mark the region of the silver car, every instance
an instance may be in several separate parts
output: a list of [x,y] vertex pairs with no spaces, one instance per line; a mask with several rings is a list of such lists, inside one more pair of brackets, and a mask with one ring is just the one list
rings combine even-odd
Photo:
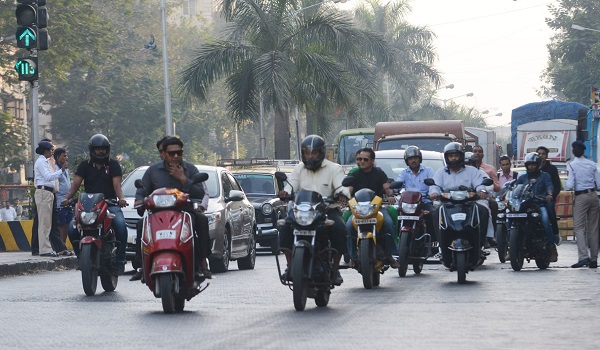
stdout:
[[[210,197],[206,213],[209,223],[209,233],[211,241],[212,253],[209,257],[210,269],[214,272],[224,272],[228,270],[230,261],[237,261],[239,270],[254,268],[256,256],[256,239],[257,227],[254,209],[251,203],[247,199],[238,182],[226,168],[212,166],[196,165],[199,171],[207,173],[209,177],[206,183]],[[127,176],[122,184],[123,192],[129,205],[123,211],[129,234],[127,251],[129,256],[133,256],[136,236],[136,224],[140,217],[133,207],[136,189],[134,185],[135,180],[142,178],[148,166],[144,166],[136,169]]]

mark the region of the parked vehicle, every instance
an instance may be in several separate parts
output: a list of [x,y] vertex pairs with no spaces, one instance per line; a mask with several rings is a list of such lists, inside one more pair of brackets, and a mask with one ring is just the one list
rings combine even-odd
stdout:
[[[306,190],[299,190],[294,197],[294,201],[289,203],[288,218],[280,220],[280,226],[289,221],[293,226],[294,242],[292,250],[292,260],[289,269],[290,281],[283,279],[278,254],[276,260],[281,283],[289,287],[293,292],[293,301],[296,311],[303,311],[306,305],[307,298],[314,298],[317,307],[325,307],[329,302],[331,291],[335,287],[334,282],[333,256],[336,252],[330,245],[327,233],[326,227],[334,224],[333,220],[328,220],[326,214],[328,207],[335,200],[328,198],[324,198],[317,192]],[[288,178],[283,172],[276,172],[277,178],[284,181]]]
[[[382,169],[390,179],[396,180],[399,174],[406,169],[407,166],[404,160],[404,150],[386,150],[382,151],[375,151],[376,157],[376,166]],[[445,166],[445,162],[443,154],[444,153],[432,151],[421,151],[422,155],[422,165],[431,168],[435,172],[436,170]]]
[[[161,298],[164,313],[182,312],[184,308],[185,303],[205,289],[208,285],[200,287],[204,279],[195,279],[195,254],[193,234],[194,235],[193,218],[189,211],[194,210],[194,204],[188,194],[172,188],[159,188],[144,199],[144,209],[149,213],[144,217],[143,232],[141,240],[143,256],[142,270],[144,275],[144,282],[157,298]],[[195,175],[193,182],[197,183],[205,181],[209,176],[205,173],[200,173]],[[136,187],[143,188],[142,182],[138,179],[135,183]]]
[[[440,244],[442,255],[442,263],[451,271],[457,271],[458,283],[466,283],[466,274],[482,264],[486,258],[482,251],[479,208],[476,204],[477,196],[474,189],[463,186],[457,188],[442,189],[439,226],[440,224]],[[492,179],[486,178],[481,185],[488,186],[493,184]],[[434,179],[426,179],[425,183],[430,186],[435,185]]]
[[534,259],[538,268],[545,269],[550,265],[550,251],[548,247],[547,237],[541,221],[540,208],[535,202],[536,199],[545,200],[543,197],[536,196],[532,191],[535,180],[531,180],[529,184],[518,184],[507,193],[508,207],[506,216],[510,221],[510,258],[511,266],[514,271],[521,271],[525,258],[529,262]]
[[[408,269],[409,264],[412,264],[414,273],[420,274],[422,270],[424,262],[430,257],[434,256],[438,250],[437,242],[433,243],[431,234],[427,232],[425,221],[425,216],[430,214],[424,210],[421,193],[417,191],[403,191],[400,196],[398,203],[398,234],[399,238],[398,257],[398,273],[400,277],[405,277]],[[397,190],[401,189],[404,185],[402,182],[397,181],[390,183],[390,188]]]
[[80,252],[79,257],[83,288],[86,295],[91,296],[95,294],[99,276],[103,290],[110,292],[115,290],[118,282],[118,268],[116,258],[116,252],[119,244],[112,226],[112,219],[116,216],[108,211],[109,205],[119,205],[116,201],[105,199],[103,193],[81,193],[75,208],[75,224],[81,238],[73,244],[79,244]]

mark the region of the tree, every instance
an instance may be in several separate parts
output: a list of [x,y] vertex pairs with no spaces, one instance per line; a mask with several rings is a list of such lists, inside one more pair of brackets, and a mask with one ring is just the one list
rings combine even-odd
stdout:
[[7,167],[15,171],[19,170],[26,160],[23,150],[27,147],[27,134],[25,128],[14,120],[6,111],[0,111],[0,132],[0,153],[1,166],[4,168]]

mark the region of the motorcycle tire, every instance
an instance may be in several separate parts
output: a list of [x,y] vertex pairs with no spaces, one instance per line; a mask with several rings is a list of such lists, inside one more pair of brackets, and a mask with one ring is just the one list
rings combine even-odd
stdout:
[[418,262],[413,264],[413,270],[415,274],[420,274],[422,272],[423,266],[423,262]]
[[499,260],[502,264],[506,262],[506,257],[508,250],[508,245],[507,228],[505,224],[497,224],[496,231],[497,251]]
[[87,296],[93,296],[96,292],[98,276],[98,271],[100,260],[100,255],[97,248],[94,244],[84,244],[82,247],[80,257],[81,263],[81,267],[82,283],[84,291]]
[[293,287],[293,298],[294,306],[297,311],[303,311],[306,305],[306,301],[308,296],[308,291],[309,283],[306,272],[308,264],[308,256],[305,249],[301,248],[295,248],[291,267]]
[[117,286],[118,280],[118,276],[113,273],[107,271],[100,274],[100,278],[101,284],[105,292],[111,292],[115,290]]
[[510,242],[509,247],[510,255],[511,259],[510,260],[511,266],[514,271],[519,271],[522,269],[524,261],[524,257],[523,234],[516,228],[512,228],[510,234]]
[[546,269],[549,267],[550,263],[550,252],[548,248],[544,249],[540,249],[536,254],[535,258],[535,262],[538,268],[542,270]]
[[359,250],[360,272],[362,276],[363,283],[364,289],[371,289],[373,286],[373,278],[375,270],[374,261],[375,257],[374,256],[373,241],[370,239],[361,239],[360,242]]
[[168,314],[173,313],[175,309],[175,299],[173,291],[173,276],[169,273],[163,273],[158,276],[158,280],[163,311]]
[[318,307],[323,307],[327,306],[329,301],[331,292],[328,289],[327,291],[323,290],[319,290],[316,295],[315,302]]
[[466,275],[467,271],[466,262],[466,253],[462,251],[455,253],[457,274],[459,284],[463,284],[466,283]]
[[408,243],[409,236],[409,232],[403,232],[399,240],[400,241],[399,245],[398,258],[398,271],[399,277],[405,277],[407,273],[408,268],[409,242]]

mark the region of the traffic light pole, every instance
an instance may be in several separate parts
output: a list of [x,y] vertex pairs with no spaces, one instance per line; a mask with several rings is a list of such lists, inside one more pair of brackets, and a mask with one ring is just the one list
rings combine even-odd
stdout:
[[32,148],[31,148],[32,159],[35,163],[36,158],[35,154],[35,150],[39,142],[39,110],[38,95],[39,81],[35,80],[30,83],[30,101],[31,105],[32,125],[32,132],[31,136]]
[[166,24],[165,5],[165,1],[161,0],[162,25],[163,47],[164,78],[165,100],[165,108],[166,130],[166,136],[173,136],[173,125],[171,111],[171,98],[169,78],[168,65],[167,40]]

